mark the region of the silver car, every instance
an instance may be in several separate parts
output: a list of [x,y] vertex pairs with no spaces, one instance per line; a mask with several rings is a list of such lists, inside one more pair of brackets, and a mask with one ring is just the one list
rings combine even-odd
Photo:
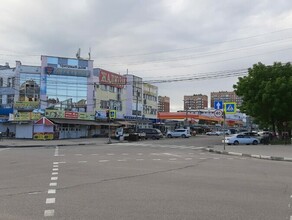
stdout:
[[176,137],[188,138],[191,137],[190,130],[188,129],[174,129],[176,130],[167,132],[167,135],[165,135],[169,138]]
[[248,144],[258,145],[256,144],[260,143],[259,139],[249,136],[240,134],[235,134],[237,135],[230,136],[225,138],[225,140],[222,140],[222,143],[224,143],[224,142],[229,145],[233,145],[244,144],[250,145]]

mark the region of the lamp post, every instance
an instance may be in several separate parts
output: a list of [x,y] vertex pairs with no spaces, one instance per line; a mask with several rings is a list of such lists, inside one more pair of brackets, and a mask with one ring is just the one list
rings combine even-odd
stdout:
[[140,95],[139,91],[137,89],[136,94],[136,121],[135,130],[137,133],[138,129],[138,99]]

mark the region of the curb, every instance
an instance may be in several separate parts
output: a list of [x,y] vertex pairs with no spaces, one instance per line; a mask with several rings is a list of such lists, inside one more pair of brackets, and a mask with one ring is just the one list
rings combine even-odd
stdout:
[[268,160],[279,161],[292,162],[292,158],[286,157],[268,156],[264,155],[250,154],[243,153],[231,152],[216,150],[213,149],[209,147],[205,148],[204,149],[204,150],[209,152],[214,153],[228,155],[239,156],[244,157],[248,157],[252,158]]

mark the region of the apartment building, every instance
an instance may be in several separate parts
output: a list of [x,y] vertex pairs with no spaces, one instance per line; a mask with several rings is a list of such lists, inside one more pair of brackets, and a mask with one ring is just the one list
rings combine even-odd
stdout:
[[158,112],[170,112],[170,98],[166,96],[158,96]]
[[189,110],[204,109],[208,108],[208,96],[206,95],[199,94],[195,94],[190,96],[185,95],[184,98],[184,110]]
[[217,101],[228,102],[236,102],[237,106],[240,106],[242,103],[242,98],[236,95],[234,91],[221,91],[217,92],[211,92],[211,108],[214,108],[214,102]]

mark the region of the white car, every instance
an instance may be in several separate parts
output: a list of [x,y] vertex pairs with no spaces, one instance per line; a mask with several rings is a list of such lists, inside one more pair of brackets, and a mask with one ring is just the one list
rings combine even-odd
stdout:
[[167,132],[167,135],[165,135],[169,138],[176,137],[188,138],[192,136],[191,135],[189,129],[174,129],[176,130]]
[[239,134],[234,135],[229,137],[226,137],[224,141],[223,139],[222,142],[223,144],[224,142],[229,145],[232,145],[245,144],[249,145],[250,144],[256,145],[260,143],[259,139],[249,136],[240,134]]
[[217,136],[221,135],[221,132],[217,131],[209,131],[211,132],[206,132],[206,135],[213,136]]

